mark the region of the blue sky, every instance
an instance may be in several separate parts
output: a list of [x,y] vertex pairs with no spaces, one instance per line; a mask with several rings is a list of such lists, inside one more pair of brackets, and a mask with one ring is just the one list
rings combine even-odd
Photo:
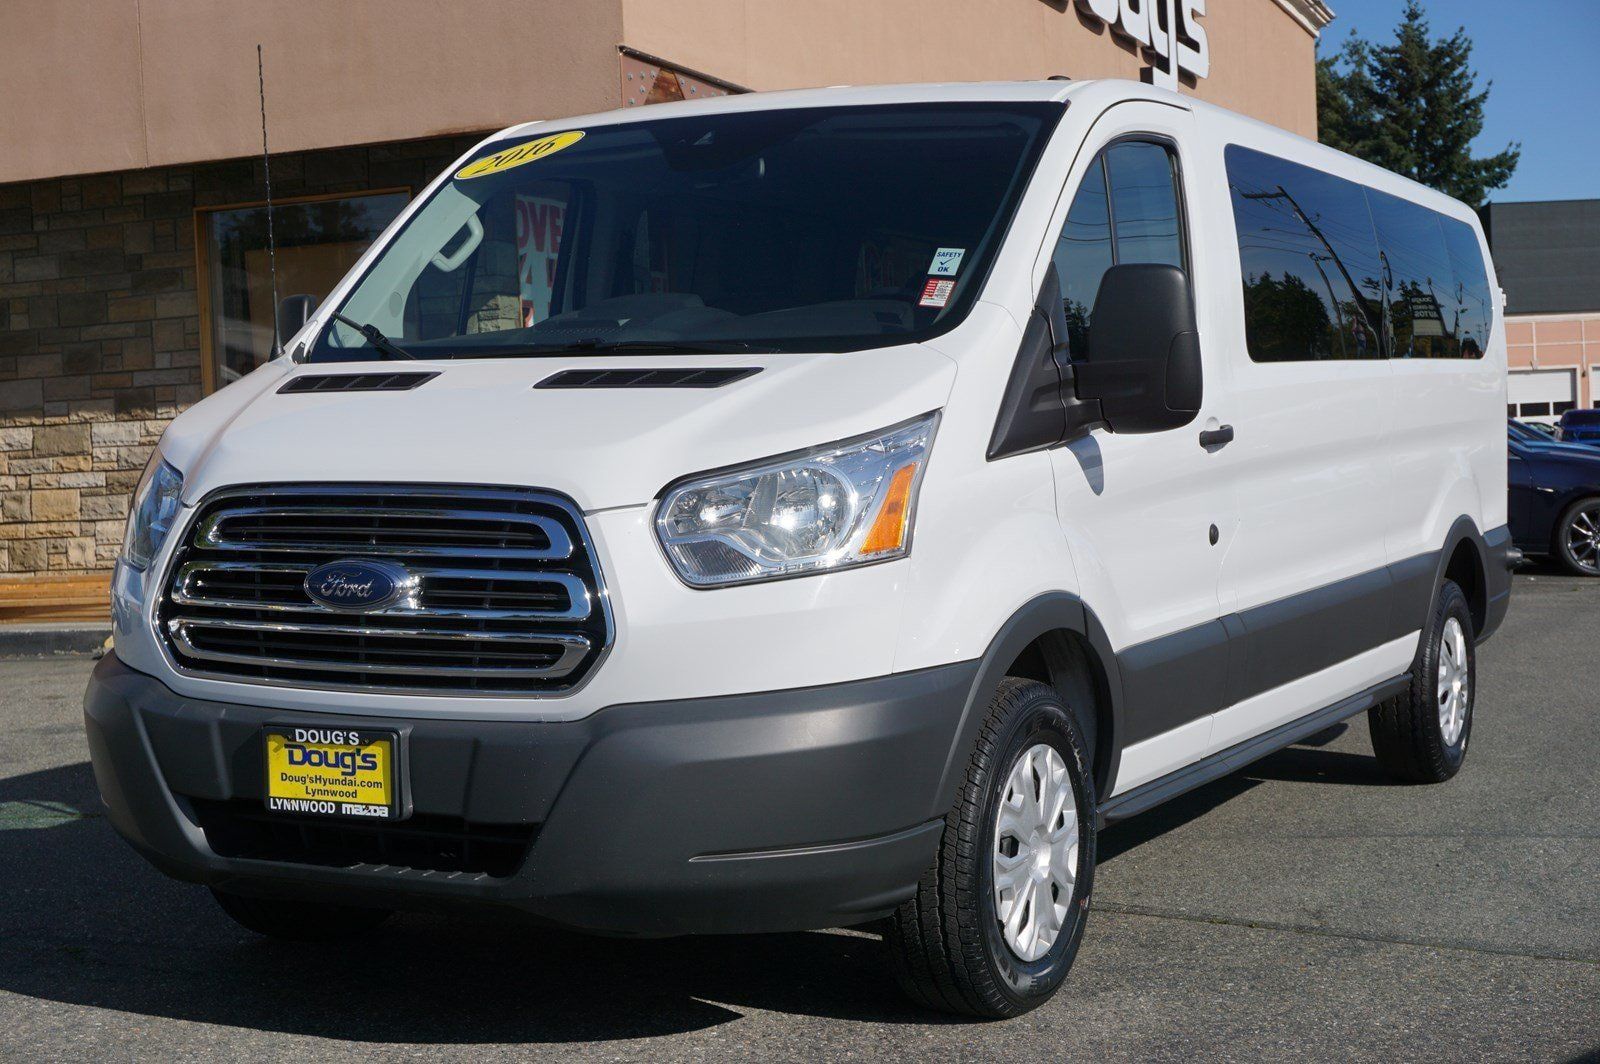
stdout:
[[[1595,0],[1423,0],[1434,35],[1441,36],[1463,25],[1475,44],[1473,58],[1481,79],[1493,79],[1484,133],[1475,146],[1478,155],[1501,151],[1508,141],[1522,141],[1522,160],[1508,187],[1491,194],[1491,201],[1600,198],[1600,3]],[[1338,48],[1353,28],[1369,40],[1390,39],[1404,7],[1404,0],[1327,0],[1337,16],[1322,36],[1321,55]]]

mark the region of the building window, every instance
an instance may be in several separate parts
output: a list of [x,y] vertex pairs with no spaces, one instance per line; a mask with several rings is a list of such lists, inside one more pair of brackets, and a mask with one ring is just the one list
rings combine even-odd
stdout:
[[[256,204],[198,211],[205,384],[208,392],[232,382],[272,357],[274,313],[272,272],[267,239],[267,213],[264,204]],[[409,190],[395,190],[363,194],[295,200],[274,204],[273,213],[278,298],[307,293],[324,299],[366,249],[409,202]]]

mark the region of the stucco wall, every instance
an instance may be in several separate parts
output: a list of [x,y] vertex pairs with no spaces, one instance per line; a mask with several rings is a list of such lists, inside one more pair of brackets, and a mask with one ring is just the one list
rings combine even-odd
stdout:
[[518,121],[611,108],[618,105],[617,45],[621,39],[620,0],[337,0],[276,0],[258,4],[233,0],[48,0],[6,4],[0,48],[0,183],[250,156],[261,150],[255,44],[264,45],[272,150],[286,152],[498,128]]
[[[273,150],[296,151],[497,128],[514,122],[618,107],[619,44],[758,89],[850,83],[1036,78],[1051,75],[1137,77],[1142,63],[1133,44],[1080,17],[1070,0],[466,0],[455,5],[429,0],[280,0],[255,5],[228,0],[53,0],[10,5],[0,43],[0,183],[242,157],[260,151],[255,44],[264,44]],[[1212,48],[1212,74],[1190,89],[1200,96],[1308,135],[1315,135],[1313,37],[1272,0],[1210,0],[1204,22]]]
[[1576,378],[1576,404],[1583,408],[1600,407],[1600,392],[1595,387],[1600,381],[1600,313],[1525,316],[1508,316],[1506,323],[1509,368],[1513,371],[1528,369],[1572,369]]
[[[627,45],[759,90],[840,84],[1040,78],[1062,73],[1077,79],[1101,77],[1137,78],[1144,65],[1132,43],[1079,16],[1069,0],[622,0],[624,41]],[[1315,137],[1314,37],[1273,0],[1211,0],[1202,21],[1211,45],[1211,75],[1183,91],[1308,136]]]

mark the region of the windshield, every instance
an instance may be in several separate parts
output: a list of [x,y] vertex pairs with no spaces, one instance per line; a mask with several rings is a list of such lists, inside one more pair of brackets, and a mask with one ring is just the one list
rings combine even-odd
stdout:
[[[490,143],[441,185],[369,267],[337,312],[380,332],[417,358],[480,357],[610,349],[818,351],[851,350],[909,342],[949,329],[966,313],[1062,104],[965,103],[761,111],[528,133]],[[309,359],[339,361],[385,357],[358,330],[337,321],[323,330]]]

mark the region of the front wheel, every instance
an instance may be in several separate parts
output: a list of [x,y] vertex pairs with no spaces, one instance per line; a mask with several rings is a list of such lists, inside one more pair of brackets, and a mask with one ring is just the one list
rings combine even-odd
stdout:
[[1053,688],[1040,683],[1007,677],[993,698],[954,809],[947,816],[937,859],[919,883],[918,892],[891,918],[886,940],[895,971],[908,996],[927,1008],[986,1018],[1006,1018],[1022,1014],[1050,999],[1070,969],[1085,927],[1095,860],[1095,792],[1080,728]]

